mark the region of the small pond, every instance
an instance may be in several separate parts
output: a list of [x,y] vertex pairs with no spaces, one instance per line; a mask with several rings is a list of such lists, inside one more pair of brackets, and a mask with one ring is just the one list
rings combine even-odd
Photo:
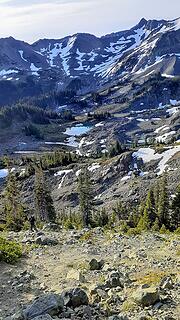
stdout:
[[85,126],[81,125],[77,125],[72,127],[67,128],[65,132],[63,133],[70,136],[81,136],[82,134],[86,134],[88,132],[92,129],[92,126]]
[[8,176],[8,169],[0,169],[0,179],[5,178]]

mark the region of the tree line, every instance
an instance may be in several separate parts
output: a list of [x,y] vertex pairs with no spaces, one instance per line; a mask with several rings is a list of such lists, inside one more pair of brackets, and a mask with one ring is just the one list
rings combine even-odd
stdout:
[[13,172],[9,174],[6,187],[2,199],[2,212],[6,222],[6,228],[12,230],[18,231],[23,228],[29,215],[34,214],[38,222],[57,222],[69,229],[85,227],[92,228],[100,226],[100,227],[113,228],[118,227],[125,232],[136,234],[145,231],[175,231],[180,227],[180,185],[179,185],[173,198],[169,197],[168,186],[166,174],[158,180],[156,184],[150,188],[147,194],[146,199],[139,204],[134,206],[130,206],[126,203],[119,202],[111,209],[102,208],[97,210],[95,198],[96,194],[92,180],[91,174],[86,166],[82,168],[78,178],[78,184],[77,191],[79,202],[79,206],[75,213],[70,210],[63,210],[60,212],[56,212],[54,206],[52,196],[46,180],[44,174],[41,164],[35,165],[34,192],[34,208],[30,210],[26,205],[22,203],[21,194],[17,177]]

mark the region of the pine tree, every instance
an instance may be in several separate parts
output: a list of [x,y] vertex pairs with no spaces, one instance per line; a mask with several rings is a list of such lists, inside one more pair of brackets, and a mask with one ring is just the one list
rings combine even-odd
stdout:
[[92,188],[90,178],[90,173],[86,166],[81,172],[79,176],[78,183],[78,191],[79,197],[80,209],[82,216],[84,227],[88,227],[91,223],[92,204],[93,195],[92,194]]
[[155,207],[155,203],[153,189],[150,189],[147,195],[145,203],[141,208],[141,215],[140,219],[138,223],[138,229],[143,230],[149,230],[153,225],[155,221],[156,217]]
[[113,209],[113,211],[116,215],[119,221],[120,220],[124,220],[127,216],[127,210],[123,203],[120,201],[119,200],[116,204],[116,205]]
[[[151,227],[155,221],[156,217],[155,206],[155,201],[154,196],[153,189],[150,189],[147,195],[144,209],[144,214],[147,214],[148,215],[150,222]],[[147,213],[146,212],[147,210]]]
[[16,231],[20,231],[23,227],[23,225],[25,221],[25,216],[26,216],[25,212],[25,208],[22,204],[20,196],[20,194],[17,182],[15,175],[11,172],[8,177],[7,184],[5,191],[4,200],[4,214],[6,218],[6,225],[8,229]]
[[36,167],[35,174],[35,189],[34,187],[35,195],[35,202],[36,216],[40,221],[53,222],[56,220],[56,215],[55,210],[53,205],[53,201],[50,193],[47,187],[46,186],[42,169],[39,165],[39,167]]
[[149,214],[147,209],[145,209],[143,214],[140,219],[137,226],[137,229],[141,231],[145,231],[149,230],[151,226],[151,222],[149,218]]
[[159,220],[157,217],[152,227],[152,231],[156,231],[154,232],[159,231]]
[[166,172],[163,177],[161,179],[159,186],[159,191],[158,208],[157,215],[159,220],[160,226],[160,228],[163,224],[168,230],[169,226],[169,200],[167,187],[167,183]]
[[174,230],[180,227],[180,184],[177,188],[177,190],[174,198],[172,202],[171,208],[172,210],[170,218],[170,226],[172,230]]

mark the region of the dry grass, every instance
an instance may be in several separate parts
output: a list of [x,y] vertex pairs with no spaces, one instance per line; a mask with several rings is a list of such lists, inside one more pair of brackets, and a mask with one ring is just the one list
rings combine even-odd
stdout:
[[169,270],[165,270],[167,271],[157,270],[150,270],[152,271],[147,271],[147,273],[145,274],[139,273],[135,275],[134,279],[138,285],[144,284],[155,285],[159,284],[162,278],[166,276],[168,276],[173,273]]

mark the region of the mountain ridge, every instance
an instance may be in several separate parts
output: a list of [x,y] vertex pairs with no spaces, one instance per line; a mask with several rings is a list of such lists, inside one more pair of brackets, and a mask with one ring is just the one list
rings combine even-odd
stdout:
[[130,80],[135,78],[147,76],[153,73],[161,73],[162,75],[172,77],[180,75],[180,17],[173,20],[147,20],[143,17],[139,23],[128,30],[124,30],[99,37],[88,33],[78,33],[59,39],[39,39],[32,44],[9,37],[0,39],[0,80],[5,80],[18,82],[25,81],[28,76],[33,76],[36,82],[40,82],[52,80],[54,87],[59,90],[64,90],[69,84],[74,79],[80,78],[82,82],[82,89],[92,91],[96,88],[102,86],[105,82],[117,79],[126,79]]

